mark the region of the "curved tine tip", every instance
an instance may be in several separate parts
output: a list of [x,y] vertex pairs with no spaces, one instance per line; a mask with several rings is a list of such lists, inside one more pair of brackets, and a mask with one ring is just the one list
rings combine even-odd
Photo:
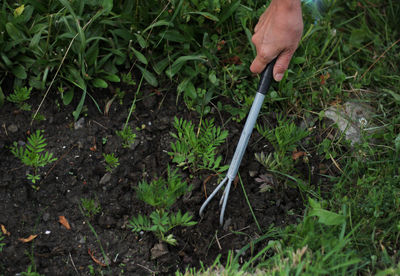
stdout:
[[234,180],[230,179],[229,180],[225,189],[223,197],[223,201],[221,209],[220,220],[220,225],[223,226],[223,223],[225,211],[228,199],[231,186],[231,185],[233,181]]
[[228,179],[228,177],[225,177],[218,185],[211,194],[205,201],[202,205],[199,211],[199,214],[202,218],[204,210],[208,204],[211,200],[222,187]]

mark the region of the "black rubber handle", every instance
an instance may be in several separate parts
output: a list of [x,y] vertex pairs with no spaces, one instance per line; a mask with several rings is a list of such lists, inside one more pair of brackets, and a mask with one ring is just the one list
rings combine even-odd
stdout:
[[261,78],[259,84],[259,86],[257,92],[258,92],[265,95],[268,91],[271,83],[273,79],[273,68],[275,64],[276,60],[276,58],[269,63],[261,74]]

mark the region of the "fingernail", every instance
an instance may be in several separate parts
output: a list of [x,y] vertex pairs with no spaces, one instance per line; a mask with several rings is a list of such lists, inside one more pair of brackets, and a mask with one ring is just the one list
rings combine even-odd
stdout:
[[276,73],[274,77],[276,81],[281,81],[283,77],[283,74],[281,73],[277,73],[277,75]]

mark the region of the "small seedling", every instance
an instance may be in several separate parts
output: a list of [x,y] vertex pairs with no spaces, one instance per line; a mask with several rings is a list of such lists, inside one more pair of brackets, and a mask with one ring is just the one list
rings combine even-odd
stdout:
[[119,161],[118,157],[116,157],[115,158],[114,153],[110,154],[103,154],[106,163],[105,168],[106,166],[106,171],[111,173],[111,172],[119,166]]
[[11,102],[17,105],[17,106],[20,110],[29,111],[31,110],[31,106],[27,103],[25,101],[29,99],[32,88],[31,86],[30,88],[24,87],[17,87],[12,94],[8,95],[6,99],[10,102]]
[[136,138],[136,134],[132,132],[132,129],[127,125],[120,131],[116,131],[117,136],[118,136],[123,140],[122,145],[124,148],[128,148],[134,143]]
[[22,163],[33,168],[33,174],[27,174],[27,179],[31,181],[34,185],[35,183],[40,180],[40,176],[38,172],[39,167],[43,167],[57,160],[57,158],[53,158],[53,154],[45,151],[45,147],[47,146],[46,139],[44,138],[41,130],[37,130],[36,132],[31,134],[28,138],[28,142],[25,147],[18,146],[18,142],[14,142],[12,148],[11,146],[11,151],[13,155],[20,159]]
[[156,210],[151,213],[150,216],[140,215],[132,218],[129,222],[128,227],[132,229],[133,232],[148,231],[153,232],[158,239],[172,245],[176,245],[177,242],[173,235],[167,233],[172,229],[178,226],[192,226],[196,224],[196,222],[192,221],[192,216],[187,213],[183,214],[179,211],[176,213],[170,213],[168,210],[176,201],[179,197],[190,191],[192,187],[188,186],[186,182],[182,182],[180,175],[177,174],[177,170],[173,171],[172,172],[168,166],[168,180],[161,178],[154,180],[149,184],[146,181],[140,182],[136,190],[139,199],[154,207]]
[[131,73],[127,73],[125,74],[121,74],[122,82],[128,85],[134,86],[136,85],[136,81],[132,78],[132,74]]
[[219,127],[215,127],[213,120],[204,120],[197,135],[196,132],[195,127],[192,123],[182,119],[175,118],[174,125],[178,133],[171,133],[171,136],[176,139],[176,143],[171,143],[172,152],[168,152],[169,155],[173,157],[173,161],[185,169],[191,167],[192,171],[197,171],[203,169],[211,170],[217,172],[223,172],[230,166],[219,166],[222,160],[222,156],[216,157],[217,147],[224,142],[228,134],[226,130],[222,131]]
[[85,210],[85,215],[89,218],[91,218],[100,213],[101,209],[101,208],[98,203],[96,203],[93,199],[81,198],[81,202],[84,212]]
[[43,114],[37,113],[34,117],[33,115],[33,119],[37,121],[42,121],[46,120],[46,118]]
[[29,265],[26,272],[21,272],[20,275],[25,276],[41,276],[43,275],[35,271],[35,269],[34,265]]
[[119,104],[122,105],[123,103],[123,99],[126,93],[126,92],[121,90],[120,88],[116,88],[115,92],[117,97],[119,101]]

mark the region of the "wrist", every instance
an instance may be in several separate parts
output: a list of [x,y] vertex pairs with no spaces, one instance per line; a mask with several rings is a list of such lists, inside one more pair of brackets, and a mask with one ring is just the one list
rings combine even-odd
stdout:
[[271,2],[271,6],[272,5],[278,8],[279,9],[283,8],[281,9],[289,10],[301,8],[301,0],[272,0]]

